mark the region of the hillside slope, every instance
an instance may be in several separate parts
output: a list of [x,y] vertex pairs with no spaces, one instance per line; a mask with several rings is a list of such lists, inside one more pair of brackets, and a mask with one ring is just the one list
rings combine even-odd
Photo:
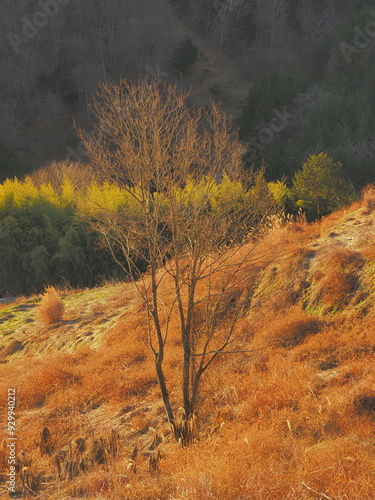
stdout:
[[[31,489],[42,499],[74,498],[113,499],[200,499],[315,500],[319,498],[354,500],[371,500],[375,484],[374,426],[375,416],[375,385],[374,272],[375,265],[374,198],[370,190],[363,202],[333,214],[319,222],[309,225],[302,220],[281,224],[276,221],[264,236],[261,246],[273,249],[274,257],[271,264],[259,270],[259,279],[246,320],[243,324],[242,354],[222,356],[207,374],[202,391],[193,445],[183,450],[174,442],[164,414],[148,344],[144,309],[131,284],[108,285],[91,290],[61,292],[66,314],[61,324],[46,326],[38,315],[38,296],[5,305],[0,312],[0,335],[1,416],[4,423],[8,388],[15,387],[17,392],[16,417],[18,465],[17,487],[25,493]],[[177,328],[168,342],[166,374],[171,393],[179,395],[181,352]],[[5,494],[8,451],[4,432],[2,438],[0,487]]]

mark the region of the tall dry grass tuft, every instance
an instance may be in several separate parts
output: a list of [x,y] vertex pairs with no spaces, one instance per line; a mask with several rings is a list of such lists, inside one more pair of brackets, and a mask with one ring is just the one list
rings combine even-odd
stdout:
[[360,285],[359,277],[359,273],[363,267],[365,260],[360,252],[347,248],[339,248],[333,245],[327,247],[324,257],[319,264],[319,268],[315,270],[312,276],[312,282],[309,291],[308,305],[309,309],[314,310],[320,308],[327,313],[330,309],[341,310],[348,305],[353,298]]
[[61,322],[63,317],[64,311],[64,305],[61,299],[57,290],[52,286],[45,287],[46,288],[39,306],[38,313],[44,324],[49,325]]
[[362,193],[362,204],[368,213],[370,213],[374,212],[375,208],[375,185],[369,185],[364,188],[364,189]]

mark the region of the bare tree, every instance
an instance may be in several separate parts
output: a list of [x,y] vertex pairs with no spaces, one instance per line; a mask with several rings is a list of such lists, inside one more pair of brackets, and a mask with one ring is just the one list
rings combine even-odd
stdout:
[[[202,376],[220,354],[236,351],[244,334],[237,328],[239,321],[248,313],[254,282],[254,268],[263,257],[250,242],[262,221],[274,208],[267,196],[255,197],[244,188],[241,156],[244,150],[231,129],[230,121],[215,104],[211,109],[192,109],[187,102],[188,93],[171,84],[141,81],[135,84],[123,81],[118,85],[102,85],[91,106],[97,125],[97,133],[90,137],[81,132],[81,138],[94,166],[105,180],[120,186],[128,201],[118,204],[116,211],[97,206],[96,227],[101,231],[113,256],[128,272],[146,307],[149,344],[154,356],[156,372],[166,413],[177,441],[186,444],[191,441]],[[169,343],[172,318],[177,319],[181,344],[182,372],[181,402],[172,402],[165,373],[165,358],[167,350],[177,348]],[[173,290],[172,298],[164,295],[166,289]],[[148,269],[142,275],[140,261]],[[126,258],[126,266],[122,263],[119,254]]]

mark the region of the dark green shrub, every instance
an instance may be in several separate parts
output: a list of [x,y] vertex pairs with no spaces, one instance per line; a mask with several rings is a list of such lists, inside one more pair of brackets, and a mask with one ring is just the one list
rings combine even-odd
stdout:
[[10,295],[28,294],[42,291],[46,285],[56,285],[62,282],[68,282],[73,286],[86,287],[95,285],[99,279],[112,276],[121,277],[109,254],[106,250],[98,248],[100,241],[100,236],[88,228],[88,223],[79,220],[70,207],[55,207],[49,204],[28,204],[21,207],[10,206],[0,210],[0,259],[2,263],[0,270],[0,295],[6,295],[9,291]]
[[184,74],[194,65],[198,58],[199,51],[190,38],[185,38],[176,48],[174,53],[169,64],[170,67],[174,73],[179,74],[181,73]]

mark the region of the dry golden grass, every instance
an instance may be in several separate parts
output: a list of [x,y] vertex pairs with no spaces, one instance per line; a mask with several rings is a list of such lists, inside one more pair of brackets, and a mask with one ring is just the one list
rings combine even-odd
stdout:
[[[18,395],[19,445],[31,459],[30,470],[49,478],[44,498],[80,498],[128,500],[206,500],[210,499],[231,500],[368,500],[373,499],[375,462],[373,449],[375,412],[375,367],[373,362],[375,339],[374,306],[358,312],[349,300],[355,288],[348,277],[356,275],[358,287],[364,282],[371,244],[355,249],[330,246],[330,240],[317,238],[321,232],[329,233],[345,214],[341,213],[309,226],[302,221],[269,232],[259,247],[274,254],[276,271],[264,275],[266,287],[262,306],[265,316],[256,307],[237,325],[242,337],[237,346],[245,350],[262,349],[235,355],[222,355],[216,359],[203,382],[197,425],[197,439],[192,446],[182,450],[173,440],[165,418],[154,373],[154,362],[149,350],[144,307],[129,285],[113,303],[113,309],[121,307],[122,299],[133,306],[107,331],[102,345],[94,349],[86,347],[71,353],[54,354],[47,357],[26,356],[22,360],[12,359],[0,365],[0,408],[6,408],[6,390],[17,382]],[[55,449],[60,449],[76,438],[98,438],[114,428],[120,433],[119,451],[116,456],[79,474],[70,481],[57,481],[53,456],[41,456],[38,444],[44,425],[50,429]],[[168,385],[175,401],[179,390],[182,353],[178,332],[178,313],[173,311],[170,320],[165,369]],[[311,263],[324,254],[319,268],[313,270],[312,279],[324,307],[342,304],[342,311],[328,314],[312,315],[305,310],[305,291],[297,287],[308,275]],[[158,471],[150,471],[147,445],[151,426],[164,435],[159,448],[162,454]],[[174,300],[170,280],[162,282],[162,301],[167,307]],[[6,470],[6,450],[0,447],[0,466]],[[129,467],[132,445],[138,445],[138,455]],[[282,284],[280,293],[272,295],[272,283]],[[316,256],[310,253],[316,241],[320,245]],[[293,294],[286,287],[295,284],[297,292]],[[258,272],[261,268],[255,265],[253,271]]]
[[52,286],[47,286],[41,300],[38,310],[39,315],[41,318],[44,324],[49,325],[61,322],[63,317],[64,311],[64,305],[61,299],[57,290]]
[[367,211],[369,213],[373,213],[375,209],[375,186],[373,185],[369,185],[367,186],[366,186],[362,193],[362,203],[364,207]]
[[364,259],[359,252],[353,250],[340,248],[332,247],[325,254],[322,262],[314,277],[319,284],[315,289],[316,299],[312,297],[312,303],[315,300],[321,300],[327,308],[334,307],[344,307],[352,297],[358,286],[358,273],[364,264]]

